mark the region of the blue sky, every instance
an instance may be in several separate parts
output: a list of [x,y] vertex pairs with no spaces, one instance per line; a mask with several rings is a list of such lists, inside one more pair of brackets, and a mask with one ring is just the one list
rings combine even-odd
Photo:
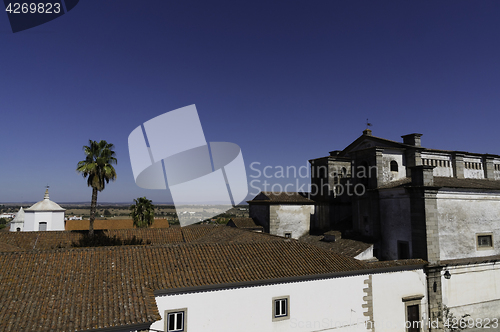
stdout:
[[[241,146],[250,181],[256,174],[249,165],[259,161],[259,167],[306,166],[307,160],[327,155],[329,151],[344,148],[361,134],[368,117],[375,136],[401,141],[400,135],[416,132],[422,133],[422,146],[433,148],[499,154],[500,86],[500,2],[490,1],[238,1],[84,0],[68,13],[43,25],[13,34],[6,14],[0,14],[0,109],[2,129],[0,133],[0,202],[38,201],[43,198],[45,185],[50,185],[51,199],[57,202],[91,201],[91,190],[75,170],[77,162],[85,158],[81,148],[90,140],[106,140],[116,146],[118,179],[98,195],[99,202],[131,202],[134,198],[145,196],[157,203],[172,201],[168,191],[144,190],[135,185],[129,160],[127,138],[134,128],[153,117],[187,105],[196,104],[207,141],[229,141]],[[295,178],[281,179],[272,177],[268,183],[297,183]],[[298,183],[307,184],[309,179],[301,178]]]

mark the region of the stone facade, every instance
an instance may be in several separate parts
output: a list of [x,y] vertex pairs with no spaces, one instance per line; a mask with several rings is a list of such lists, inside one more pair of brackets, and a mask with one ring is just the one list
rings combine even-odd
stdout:
[[[495,309],[500,303],[500,295],[493,291],[491,296],[469,296],[459,290],[458,284],[465,285],[466,280],[482,283],[481,278],[471,277],[482,271],[478,263],[470,262],[467,269],[460,270],[459,282],[451,283],[444,276],[444,268],[449,264],[461,264],[460,260],[481,258],[494,263],[500,260],[500,156],[496,155],[429,149],[422,147],[420,134],[404,135],[402,143],[374,137],[370,130],[365,130],[361,136],[342,151],[331,152],[329,156],[310,160],[311,170],[328,165],[328,174],[317,172],[311,181],[313,190],[315,184],[323,186],[312,197],[322,209],[317,209],[315,223],[312,228],[327,228],[348,231],[372,240],[374,244],[374,255],[383,260],[421,258],[430,262],[427,271],[430,319],[439,319],[439,326],[429,327],[433,331],[442,331],[442,311],[445,304],[458,314],[470,313],[473,318],[491,317],[491,309],[486,309],[489,302]],[[500,269],[492,268],[488,273],[484,272],[484,283],[495,289],[500,285],[490,283],[491,278],[500,278]],[[332,211],[344,210],[342,220]],[[325,184],[344,187],[324,190]],[[444,283],[447,294],[443,300],[442,287]],[[339,168],[349,169],[349,172],[339,172]]]

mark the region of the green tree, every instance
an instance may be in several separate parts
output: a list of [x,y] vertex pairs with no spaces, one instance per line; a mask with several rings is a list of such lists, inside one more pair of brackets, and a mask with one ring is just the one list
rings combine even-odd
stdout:
[[108,209],[104,210],[103,214],[105,217],[109,217],[112,216],[112,215]]
[[85,160],[78,162],[76,171],[83,175],[84,178],[87,178],[87,185],[92,188],[92,196],[90,213],[89,232],[89,236],[93,238],[94,232],[93,226],[95,218],[97,201],[97,192],[104,190],[106,184],[111,180],[116,180],[116,171],[112,165],[117,163],[117,159],[115,158],[114,145],[102,140],[100,142],[89,140],[89,146],[83,146],[83,150],[86,156]]
[[151,200],[149,200],[145,197],[141,197],[134,200],[135,204],[130,206],[130,212],[131,210],[130,216],[132,217],[135,228],[136,227],[142,228],[151,226],[154,220],[154,206]]

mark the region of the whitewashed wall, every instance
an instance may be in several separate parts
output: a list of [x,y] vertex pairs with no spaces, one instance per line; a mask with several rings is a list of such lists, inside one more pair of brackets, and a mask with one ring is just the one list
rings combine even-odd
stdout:
[[421,269],[412,271],[401,271],[389,273],[375,274],[372,277],[373,300],[375,331],[392,332],[390,331],[398,332],[405,331],[406,315],[406,308],[402,298],[419,295],[425,295],[420,301],[421,318],[425,323],[424,331],[427,331],[428,322],[427,305],[427,283],[425,273]]
[[[191,332],[209,332],[236,331],[240,332],[271,331],[295,331],[299,332],[318,331],[366,331],[364,323],[368,318],[362,314],[366,309],[362,307],[363,300],[366,275],[331,279],[244,288],[167,296],[157,296],[156,301],[162,320],[153,324],[151,329],[165,330],[163,317],[166,310],[188,308],[188,315],[187,329]],[[280,296],[290,296],[290,319],[272,322],[272,298]],[[359,329],[354,326],[359,323]]]
[[[163,319],[166,310],[187,308],[187,330],[192,332],[196,331],[211,332],[236,331],[240,332],[269,331],[275,332],[290,331],[304,332],[321,331],[366,331],[366,325],[375,327],[377,331],[404,331],[405,317],[405,305],[402,299],[407,296],[426,295],[426,278],[422,270],[372,274],[372,295],[370,299],[366,292],[368,275],[361,275],[339,278],[223,290],[173,295],[157,295],[156,301],[162,320],[154,323],[150,328],[160,330],[165,328]],[[281,296],[290,296],[290,319],[276,322],[272,322],[272,298]],[[373,301],[373,322],[368,324],[369,317],[363,314],[368,311],[367,300]],[[426,318],[427,308],[427,297],[421,300],[421,315]]]
[[468,313],[473,319],[498,318],[500,323],[500,264],[498,263],[475,264],[459,266],[451,266],[447,268],[451,275],[451,279],[446,279],[442,276],[442,284],[443,304],[449,307],[457,318]]
[[[485,193],[465,191],[440,190],[437,195],[438,224],[440,255],[440,260],[487,256],[500,254],[500,193]],[[489,233],[493,233],[493,249],[489,250],[478,250],[476,244],[476,235],[479,233]]]
[[47,231],[60,231],[65,230],[64,223],[64,211],[50,212],[52,211],[33,211],[25,211],[25,218],[24,227],[23,231],[39,231],[39,222],[47,222]]
[[453,165],[452,158],[450,154],[436,153],[422,153],[421,156],[423,165],[436,166],[433,170],[433,175],[440,177],[454,177],[453,169]]
[[[379,184],[385,183],[398,180],[406,177],[406,164],[405,166],[403,151],[397,150],[393,150],[385,149],[382,156],[383,163],[382,167],[383,173],[381,181]],[[398,164],[398,172],[392,172],[390,166],[391,161],[396,161]]]
[[274,235],[285,236],[285,233],[292,233],[292,238],[297,239],[303,235],[309,233],[311,218],[314,214],[314,205],[271,205],[270,212],[270,233]]
[[466,178],[483,179],[484,177],[484,171],[481,158],[476,158],[464,157],[464,163],[473,163],[477,165],[481,169],[477,169],[466,167],[464,167],[464,177]]

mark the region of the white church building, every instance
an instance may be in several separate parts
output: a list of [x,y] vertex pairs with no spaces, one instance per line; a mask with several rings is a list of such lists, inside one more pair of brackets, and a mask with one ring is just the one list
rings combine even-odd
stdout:
[[22,212],[22,207],[18,215],[24,213],[24,220],[19,219],[19,220],[14,219],[11,225],[11,231],[60,231],[65,230],[65,209],[49,199],[49,193],[47,187],[43,200],[36,203]]

